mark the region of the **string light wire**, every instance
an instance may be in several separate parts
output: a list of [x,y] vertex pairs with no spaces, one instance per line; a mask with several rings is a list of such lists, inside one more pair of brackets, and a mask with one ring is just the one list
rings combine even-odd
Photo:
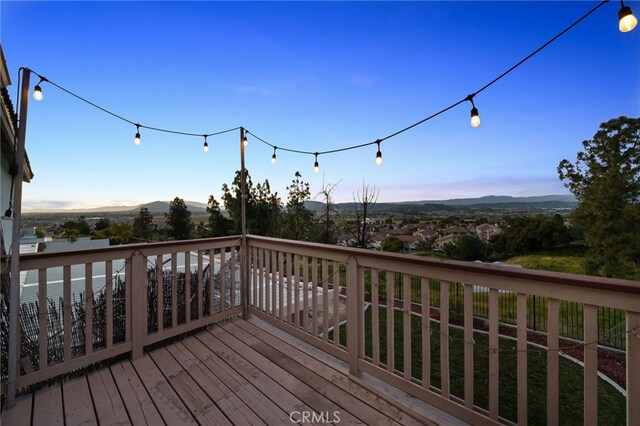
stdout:
[[[388,135],[373,141],[324,151],[310,151],[274,145],[250,131],[245,129],[245,138],[243,142],[246,146],[246,135],[249,134],[262,143],[272,148],[276,149],[286,152],[305,155],[313,155],[317,164],[317,156],[342,152],[374,145],[395,137],[439,116],[465,102],[469,101],[473,102],[473,98],[502,79],[539,53],[548,46],[557,40],[605,4],[611,0],[603,0],[578,19],[521,60],[489,82],[473,93],[458,101],[418,121]],[[41,82],[46,82],[74,97],[120,120],[140,128],[166,133],[196,137],[202,137],[203,133],[187,132],[151,126],[142,125],[102,107],[51,81],[34,71],[30,70],[41,79]],[[207,134],[213,136],[239,130],[240,126]]]

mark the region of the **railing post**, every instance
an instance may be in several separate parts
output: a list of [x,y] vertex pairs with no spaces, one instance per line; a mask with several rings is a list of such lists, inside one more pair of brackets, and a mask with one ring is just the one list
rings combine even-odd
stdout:
[[[358,362],[361,356],[360,351],[359,339],[365,324],[361,324],[359,312],[363,308],[361,301],[364,290],[364,282],[359,282],[358,277],[358,266],[355,257],[351,256],[346,263],[346,282],[347,304],[347,351],[349,355],[349,374],[356,376],[360,376],[360,371],[358,367]],[[338,295],[333,296],[338,298]]]
[[636,425],[640,424],[640,404],[637,403],[640,401],[640,363],[637,362],[640,358],[640,313],[634,312],[626,312],[626,330],[631,330],[627,333],[626,340],[626,373],[627,395],[627,425]]
[[12,195],[13,203],[13,218],[11,250],[11,265],[9,303],[9,335],[7,407],[11,408],[15,405],[16,381],[19,375],[20,339],[19,313],[20,297],[20,278],[19,255],[22,195],[22,184],[24,172],[25,144],[30,77],[31,71],[27,68],[22,68],[21,100],[20,104],[16,156],[15,161],[17,166],[15,188]]
[[[146,289],[147,285],[146,268],[146,257],[139,250],[135,250],[132,254],[130,259],[131,263],[131,277],[130,281],[131,295],[131,318],[132,360],[143,357],[144,337],[146,333],[147,321],[147,304]],[[177,309],[173,305],[171,309]]]

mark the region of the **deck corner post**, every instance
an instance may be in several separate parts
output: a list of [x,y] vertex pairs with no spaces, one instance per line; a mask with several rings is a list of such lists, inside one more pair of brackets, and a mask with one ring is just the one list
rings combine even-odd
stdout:
[[146,267],[146,258],[142,252],[135,250],[131,256],[131,328],[132,350],[131,359],[135,360],[143,357],[144,340],[145,332],[147,325],[147,303],[146,290],[147,286]]
[[636,402],[640,400],[640,365],[637,361],[640,357],[640,313],[627,311],[626,316],[626,330],[628,330],[626,338],[626,363],[627,405],[626,409],[627,413],[627,425],[636,425],[640,424],[640,405]]
[[361,356],[359,352],[360,348],[359,342],[359,338],[365,325],[360,322],[361,316],[359,312],[363,307],[360,303],[362,297],[364,283],[359,282],[358,277],[358,266],[355,257],[351,256],[346,263],[346,283],[347,305],[347,349],[349,360],[349,374],[358,377],[362,374],[358,367],[358,363]]

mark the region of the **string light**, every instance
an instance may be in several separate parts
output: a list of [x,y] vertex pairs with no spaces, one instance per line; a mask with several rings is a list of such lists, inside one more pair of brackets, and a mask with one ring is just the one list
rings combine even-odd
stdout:
[[637,23],[637,19],[633,14],[629,6],[625,6],[623,1],[621,0],[621,8],[618,13],[619,23],[619,30],[622,32],[628,32],[632,30],[636,27]]
[[276,152],[277,148],[275,145],[273,148],[273,154],[271,158],[271,163],[274,164],[276,163]]
[[471,116],[470,125],[475,128],[480,126],[481,123],[479,115],[478,110],[475,105],[473,99],[475,95],[476,94],[469,94],[465,100],[471,102],[472,106],[471,112],[470,115]]
[[317,160],[318,155],[317,151],[315,154],[314,152],[315,157],[314,168],[314,173],[317,174],[318,174],[319,170],[319,164]]
[[205,153],[208,152],[209,148],[207,140],[208,135],[206,134],[203,135],[204,139],[204,142],[203,149]]
[[139,132],[140,124],[135,124],[136,126],[137,131],[134,138],[134,144],[136,145],[140,145],[141,141],[141,137]]
[[382,154],[380,148],[380,140],[376,141],[378,149],[376,155],[376,157],[375,162],[377,166],[381,166],[382,164]]
[[40,76],[40,80],[38,84],[34,87],[33,96],[34,100],[40,101],[43,99],[42,88],[41,90],[40,84],[44,81],[49,81],[44,77]]
[[[473,97],[482,92],[512,72],[584,20],[610,0],[603,0],[574,22],[521,60],[472,94],[446,107],[435,113],[382,138],[375,141],[325,151],[317,152],[279,147],[278,148],[245,129],[242,141],[243,148],[247,146],[248,142],[246,135],[250,133],[257,139],[263,143],[274,148],[274,152],[271,163],[275,163],[277,149],[293,153],[315,155],[314,171],[318,174],[319,166],[317,159],[318,155],[341,152],[360,148],[375,144],[379,145],[376,155],[376,164],[380,165],[382,161],[380,143],[397,136],[442,114],[454,108],[467,101],[472,102],[471,117],[471,124],[474,128],[480,125],[480,119],[478,110],[473,101]],[[186,132],[140,125],[126,118],[104,108],[86,99],[47,79],[34,71],[30,70],[40,78],[40,83],[34,88],[34,98],[38,100],[42,99],[42,90],[39,86],[41,82],[45,81],[74,97],[114,117],[133,125],[137,128],[136,137],[134,141],[136,145],[140,145],[140,135],[139,131],[141,127],[150,130],[187,136],[202,137],[202,134]],[[637,20],[633,15],[630,8],[621,0],[622,7],[619,12],[620,30],[624,32],[631,31],[637,24]],[[211,136],[221,134],[241,129],[241,127],[234,128],[207,134]],[[205,137],[205,150],[207,145]]]

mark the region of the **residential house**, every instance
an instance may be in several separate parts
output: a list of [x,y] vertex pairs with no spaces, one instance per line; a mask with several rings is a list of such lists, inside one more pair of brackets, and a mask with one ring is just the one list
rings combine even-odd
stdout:
[[[0,132],[1,149],[0,164],[0,183],[1,245],[3,254],[8,254],[12,239],[13,217],[13,198],[15,187],[15,179],[17,175],[17,166],[15,162],[15,155],[17,148],[17,116],[8,92],[7,87],[11,85],[11,81],[1,44],[0,46]],[[24,165],[24,173],[20,178],[25,182],[30,182],[34,175],[25,152]]]

